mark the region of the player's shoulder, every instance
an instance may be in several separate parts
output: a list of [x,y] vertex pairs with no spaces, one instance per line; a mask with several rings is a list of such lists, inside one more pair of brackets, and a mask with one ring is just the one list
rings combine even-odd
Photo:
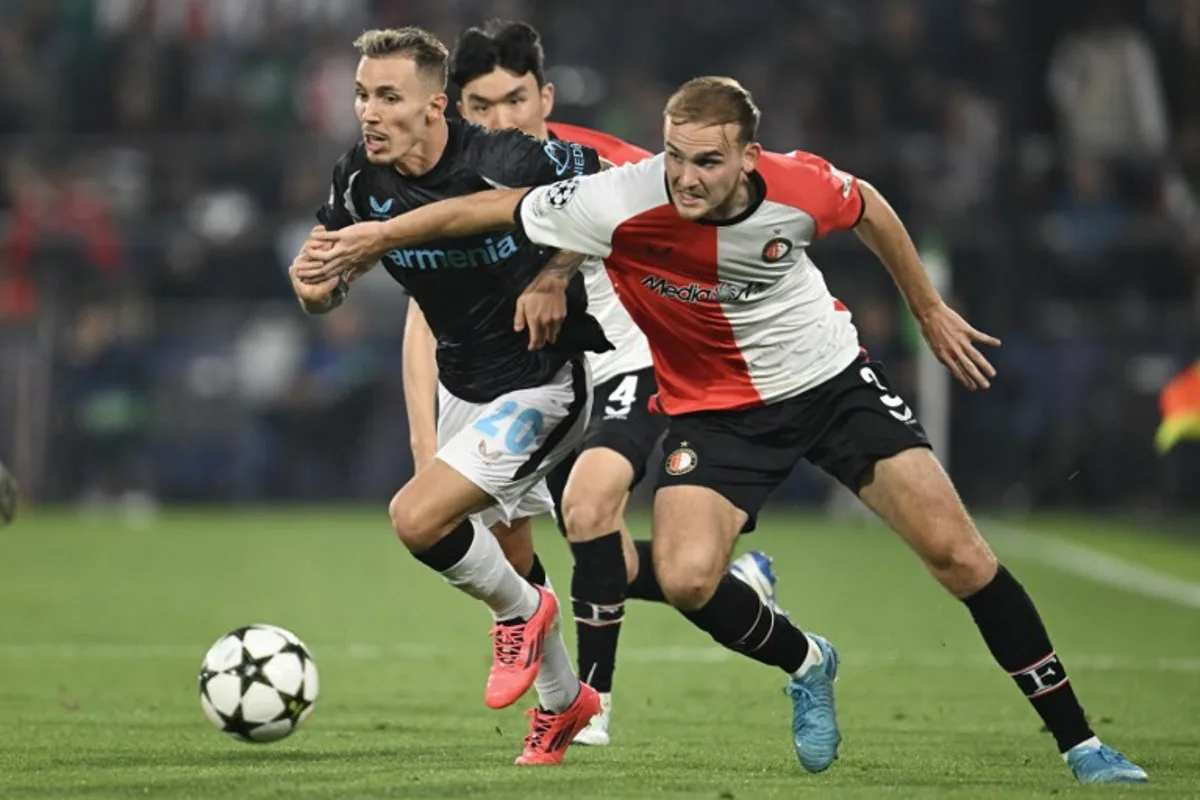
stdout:
[[794,150],[786,153],[763,151],[759,159],[757,169],[766,181],[768,189],[768,198],[789,205],[803,207],[812,200],[814,193],[826,193],[832,188],[848,197],[855,188],[855,177],[836,168],[827,160],[819,155],[801,150]]
[[579,126],[557,122],[548,122],[547,126],[550,132],[556,137],[587,146],[597,151],[601,158],[616,165],[639,162],[651,156],[650,152],[610,134]]
[[625,203],[632,207],[640,207],[666,200],[664,169],[664,160],[662,154],[657,154],[638,161],[629,161],[605,170],[588,178],[595,182],[596,189],[612,201]]
[[816,154],[801,150],[794,150],[784,153],[773,152],[764,150],[761,154],[758,167],[760,172],[772,171],[795,178],[802,178],[807,177],[818,180],[828,174],[831,167],[830,161]]
[[499,154],[536,150],[542,147],[542,142],[518,129],[491,130],[462,119],[457,118],[449,121],[451,126],[451,141],[458,158],[467,162],[486,161]]
[[364,144],[360,141],[345,151],[335,164],[334,170],[336,175],[340,177],[346,177],[367,167],[370,163],[367,157]]
[[658,154],[645,159],[616,166],[584,179],[591,182],[587,193],[591,208],[614,226],[625,224],[636,218],[640,219],[655,209],[669,205],[664,169],[664,156]]

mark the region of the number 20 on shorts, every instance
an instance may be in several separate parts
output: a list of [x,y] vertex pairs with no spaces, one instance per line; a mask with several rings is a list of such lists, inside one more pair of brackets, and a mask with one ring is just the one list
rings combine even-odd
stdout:
[[526,408],[518,412],[519,406],[515,401],[509,400],[492,409],[474,423],[473,428],[491,439],[495,439],[504,431],[504,445],[511,452],[517,454],[524,452],[536,441],[544,426],[544,416],[535,408]]

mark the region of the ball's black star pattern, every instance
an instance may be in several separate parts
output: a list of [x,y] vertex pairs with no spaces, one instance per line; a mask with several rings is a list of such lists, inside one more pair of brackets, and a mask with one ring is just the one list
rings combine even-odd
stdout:
[[252,733],[262,723],[247,722],[244,717],[240,703],[231,715],[217,711],[223,722],[223,730],[246,742],[255,742]]
[[275,657],[274,653],[261,657],[256,658],[243,646],[240,664],[234,670],[241,680],[240,693],[243,697],[254,683],[261,683],[271,688],[275,688],[264,671],[265,666]]

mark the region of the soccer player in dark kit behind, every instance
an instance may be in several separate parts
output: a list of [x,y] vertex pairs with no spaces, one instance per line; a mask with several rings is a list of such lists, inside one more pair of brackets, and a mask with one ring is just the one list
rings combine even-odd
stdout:
[[[437,360],[442,386],[442,447],[392,499],[389,510],[395,532],[414,556],[464,592],[483,601],[494,613],[494,655],[485,693],[486,705],[499,709],[514,703],[533,684],[540,698],[518,765],[559,764],[572,740],[601,709],[598,694],[576,677],[561,635],[557,600],[532,552],[512,555],[522,572],[518,573],[492,533],[476,533],[471,516],[502,538],[528,518],[552,510],[543,477],[578,446],[590,416],[592,392],[585,352],[612,349],[597,321],[587,313],[582,277],[568,291],[570,310],[555,344],[532,351],[527,333],[513,330],[520,293],[554,253],[531,244],[519,230],[486,235],[444,238],[415,249],[397,249],[382,256],[383,267],[408,291],[438,340]],[[433,36],[416,28],[368,31],[355,42],[361,57],[356,76],[355,105],[364,138],[336,164],[328,202],[317,214],[324,229],[335,230],[365,219],[384,220],[428,203],[497,186],[544,184],[600,168],[594,150],[565,142],[544,143],[516,131],[492,132],[445,116],[448,49]],[[328,312],[344,299],[348,281],[339,276],[313,284],[296,279],[296,270],[311,259],[312,236],[292,266],[293,287],[306,311]]]
[[[752,525],[767,495],[803,457],[839,479],[910,545],[936,580],[966,607],[992,655],[1042,718],[1076,780],[1085,783],[1145,782],[1146,772],[1095,737],[1033,600],[982,538],[906,402],[890,390],[884,370],[861,352],[849,310],[832,296],[806,251],[811,241],[836,230],[853,230],[891,273],[937,358],[970,390],[987,389],[996,373],[976,345],[1001,343],[973,328],[946,304],[930,281],[902,221],[875,188],[808,152],[766,152],[755,139],[760,114],[749,93],[731,78],[711,77],[689,80],[669,100],[664,113],[664,153],[643,162],[530,190],[491,191],[438,203],[379,225],[366,224],[320,237],[334,246],[322,255],[328,270],[350,267],[366,253],[446,235],[519,227],[535,242],[603,258],[620,298],[652,346],[661,407],[671,418],[664,448],[670,451],[657,485],[653,538],[656,575],[668,600],[700,619],[716,640],[789,674],[794,749],[806,770],[821,771],[835,760],[841,738],[832,699],[839,655],[827,640],[800,631],[722,573],[738,533]],[[554,295],[577,265],[552,265],[526,292]]]

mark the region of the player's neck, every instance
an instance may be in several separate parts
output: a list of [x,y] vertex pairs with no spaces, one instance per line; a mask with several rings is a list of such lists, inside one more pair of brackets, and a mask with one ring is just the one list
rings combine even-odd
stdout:
[[747,210],[756,199],[756,186],[749,176],[743,173],[735,190],[725,202],[714,208],[710,214],[706,215],[705,219],[717,222],[731,219],[737,217]]
[[429,127],[428,135],[393,163],[394,168],[403,175],[411,177],[418,177],[427,173],[438,163],[446,149],[449,137],[449,126],[443,117]]
[[549,141],[551,138],[550,132],[547,124],[544,119],[541,125],[535,135],[540,141]]

